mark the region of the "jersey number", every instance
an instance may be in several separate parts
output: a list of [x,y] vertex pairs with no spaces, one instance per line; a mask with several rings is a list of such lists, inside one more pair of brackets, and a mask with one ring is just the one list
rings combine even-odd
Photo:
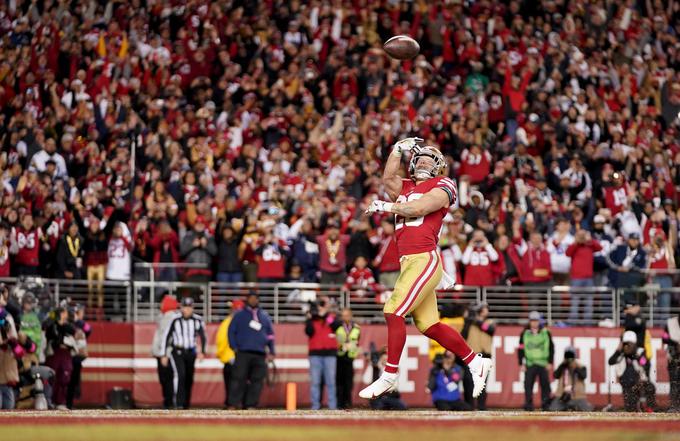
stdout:
[[[404,227],[417,227],[422,225],[424,221],[424,217],[405,218],[395,215],[395,231]],[[401,195],[397,198],[397,203],[401,203],[413,201],[421,198],[424,194],[417,193],[413,193],[407,196]]]

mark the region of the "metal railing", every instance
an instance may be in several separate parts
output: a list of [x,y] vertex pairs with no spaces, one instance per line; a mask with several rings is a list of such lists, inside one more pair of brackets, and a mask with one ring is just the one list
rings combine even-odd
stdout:
[[[244,298],[250,291],[259,294],[261,307],[271,315],[275,323],[303,322],[312,302],[326,295],[336,308],[351,307],[356,318],[366,323],[383,321],[381,293],[344,291],[340,285],[325,285],[313,283],[229,283],[211,282],[207,283],[152,281],[102,281],[101,285],[85,280],[67,280],[32,278],[19,281],[15,278],[0,279],[19,295],[24,291],[31,291],[38,299],[42,308],[53,306],[65,299],[86,306],[89,319],[117,321],[156,321],[158,314],[160,301],[166,292],[178,297],[193,296],[195,303],[195,310],[209,322],[217,322],[229,314],[229,301]],[[460,303],[468,305],[482,301],[488,304],[492,316],[499,324],[516,324],[526,322],[529,311],[539,310],[548,325],[592,326],[607,318],[610,326],[619,326],[626,304],[634,300],[640,303],[642,315],[650,326],[662,326],[668,317],[680,313],[680,287],[662,288],[658,285],[649,284],[639,288],[614,289],[609,287],[575,288],[564,286],[541,287],[533,286],[498,286],[480,287],[458,286],[454,289],[438,291],[438,304],[442,306]],[[102,308],[98,307],[98,295],[100,286],[103,294]],[[390,291],[382,293],[382,300],[389,295]],[[573,307],[578,299],[578,308]]]

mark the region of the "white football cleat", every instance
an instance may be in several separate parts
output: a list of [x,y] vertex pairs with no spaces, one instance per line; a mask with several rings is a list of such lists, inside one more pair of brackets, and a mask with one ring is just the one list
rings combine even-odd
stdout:
[[366,399],[375,399],[380,397],[397,389],[397,384],[398,374],[394,373],[394,374],[383,372],[379,378],[371,384],[359,392],[359,397]]
[[472,376],[474,385],[473,390],[473,398],[477,398],[483,391],[485,387],[487,378],[491,369],[493,366],[492,359],[484,358],[478,353],[475,360],[468,365]]

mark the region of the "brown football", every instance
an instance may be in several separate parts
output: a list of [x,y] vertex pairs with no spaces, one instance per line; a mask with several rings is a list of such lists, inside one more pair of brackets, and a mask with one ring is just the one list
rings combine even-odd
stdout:
[[401,60],[406,60],[414,58],[420,52],[420,47],[417,41],[410,37],[405,35],[399,35],[391,38],[384,43],[383,47],[386,53],[393,58]]

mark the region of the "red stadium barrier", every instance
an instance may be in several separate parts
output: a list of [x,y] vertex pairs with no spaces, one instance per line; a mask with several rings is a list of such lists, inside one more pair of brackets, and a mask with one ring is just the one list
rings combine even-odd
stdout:
[[[89,355],[83,371],[82,405],[104,405],[109,390],[116,386],[131,389],[137,406],[158,406],[161,402],[161,393],[156,374],[156,360],[149,354],[155,324],[94,324],[89,346]],[[555,364],[560,363],[565,346],[574,345],[579,351],[579,358],[588,368],[587,392],[589,400],[598,407],[607,403],[609,369],[606,361],[618,344],[621,330],[616,329],[586,328],[552,329],[556,353]],[[285,406],[285,386],[287,382],[298,382],[298,405],[305,408],[309,403],[307,339],[300,324],[275,325],[277,349],[277,369],[273,384],[264,388],[261,402],[262,406],[281,407]],[[489,392],[488,404],[492,407],[520,407],[523,403],[523,385],[517,361],[516,350],[521,327],[500,327],[494,338],[494,356],[496,367],[490,374],[487,388]],[[428,357],[429,341],[413,327],[409,327],[405,351],[401,363],[400,391],[410,407],[431,407],[430,397],[425,391],[430,364]],[[192,403],[197,406],[221,406],[224,398],[221,363],[212,356],[197,364]],[[663,349],[659,330],[652,330],[652,346],[654,353],[652,361],[652,379],[656,386],[660,404],[666,404],[669,386],[666,365],[666,355]],[[372,340],[378,348],[386,343],[386,327],[381,325],[364,325],[362,329],[361,347],[367,348]],[[355,403],[362,403],[356,395],[370,369],[362,360],[356,360]],[[610,386],[614,404],[621,404],[621,388],[615,383]],[[208,325],[208,339],[213,343],[217,325]],[[209,345],[209,353],[214,354],[214,346]],[[534,402],[540,403],[537,393]]]

